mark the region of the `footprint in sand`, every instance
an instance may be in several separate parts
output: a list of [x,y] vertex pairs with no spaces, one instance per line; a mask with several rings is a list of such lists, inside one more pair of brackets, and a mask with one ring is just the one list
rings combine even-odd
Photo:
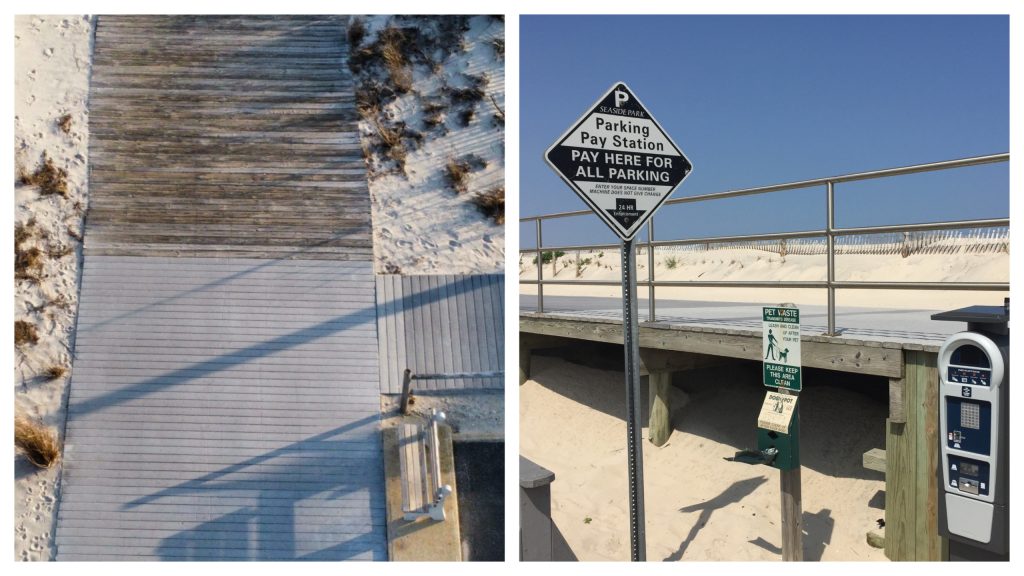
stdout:
[[399,240],[395,243],[399,246],[404,248],[408,248],[413,246],[413,242],[406,240]]
[[44,56],[48,57],[48,58],[52,56],[54,52],[54,50],[51,46],[50,48],[46,48],[43,52]]
[[449,245],[453,251],[458,248],[463,244],[457,240],[453,240],[449,241]]
[[382,228],[380,232],[381,237],[389,239],[393,237],[393,235],[391,232],[388,228]]
[[420,239],[420,244],[424,247],[432,250],[437,248],[437,244],[431,240],[427,239]]
[[492,235],[486,234],[482,238],[485,243],[491,243],[494,241],[493,240],[491,236]]

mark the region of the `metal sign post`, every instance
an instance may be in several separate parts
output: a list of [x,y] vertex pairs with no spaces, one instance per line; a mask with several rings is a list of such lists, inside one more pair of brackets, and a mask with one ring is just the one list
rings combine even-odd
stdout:
[[[644,561],[646,557],[641,426],[640,368],[636,290],[636,260],[634,236],[693,169],[691,163],[625,84],[618,81],[545,152],[544,159],[574,191],[622,240],[622,275],[625,378],[627,397],[627,432],[631,549],[631,560]],[[538,270],[541,264],[538,251]],[[538,250],[541,245],[538,232]]]
[[623,320],[625,363],[625,374],[627,409],[627,444],[630,516],[631,561],[646,561],[645,521],[643,484],[643,464],[641,434],[641,413],[639,345],[636,291],[636,255],[633,240],[623,240],[621,250],[622,264]]

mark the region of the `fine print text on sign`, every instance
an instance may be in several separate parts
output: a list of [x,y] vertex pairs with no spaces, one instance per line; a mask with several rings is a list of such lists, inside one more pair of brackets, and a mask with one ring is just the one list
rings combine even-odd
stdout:
[[763,345],[762,352],[764,377],[763,382],[765,386],[801,391],[801,348],[799,310],[795,308],[771,307],[763,307]]
[[625,84],[619,81],[545,152],[545,160],[616,234],[630,240],[692,170],[691,163]]
[[782,394],[774,391],[768,391],[761,409],[758,419],[758,428],[774,431],[779,433],[788,434],[790,425],[797,401],[798,396]]

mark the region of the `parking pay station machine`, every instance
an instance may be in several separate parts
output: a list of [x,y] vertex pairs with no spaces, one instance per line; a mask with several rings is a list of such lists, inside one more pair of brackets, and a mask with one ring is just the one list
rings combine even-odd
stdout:
[[933,315],[932,320],[967,322],[967,330],[948,336],[938,354],[940,424],[939,505],[939,532],[949,538],[949,560],[1009,560],[1009,305],[1002,306],[975,306]]

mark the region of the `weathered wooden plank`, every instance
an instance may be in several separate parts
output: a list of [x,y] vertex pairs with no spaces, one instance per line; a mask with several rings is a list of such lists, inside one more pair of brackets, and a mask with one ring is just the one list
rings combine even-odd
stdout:
[[[647,348],[672,350],[753,360],[760,360],[761,336],[759,332],[745,331],[735,334],[727,334],[716,331],[701,330],[681,325],[645,324],[640,327],[640,346]],[[845,343],[838,338],[829,343],[804,339],[802,358],[804,366],[849,372],[887,376],[902,376],[902,352],[896,349],[858,346]],[[520,332],[619,344],[622,340],[621,322],[578,318],[564,318],[548,315],[520,314]]]
[[867,469],[884,473],[886,472],[886,451],[883,449],[875,448],[868,451],[863,454],[863,467]]
[[938,515],[938,501],[940,487],[937,480],[939,467],[939,397],[937,355],[923,352],[906,352],[908,366],[915,366],[915,379],[912,384],[916,389],[917,410],[915,432],[916,451],[915,514],[916,561],[936,561],[945,559],[943,539],[939,536]]
[[[918,556],[916,534],[917,499],[915,492],[917,484],[917,462],[916,455],[917,413],[919,409],[916,386],[907,386],[906,423],[897,423],[887,420],[886,450],[886,496],[885,509],[886,527],[885,554],[891,560],[916,560]],[[906,367],[906,378],[908,382],[916,382],[918,365],[909,363]]]

